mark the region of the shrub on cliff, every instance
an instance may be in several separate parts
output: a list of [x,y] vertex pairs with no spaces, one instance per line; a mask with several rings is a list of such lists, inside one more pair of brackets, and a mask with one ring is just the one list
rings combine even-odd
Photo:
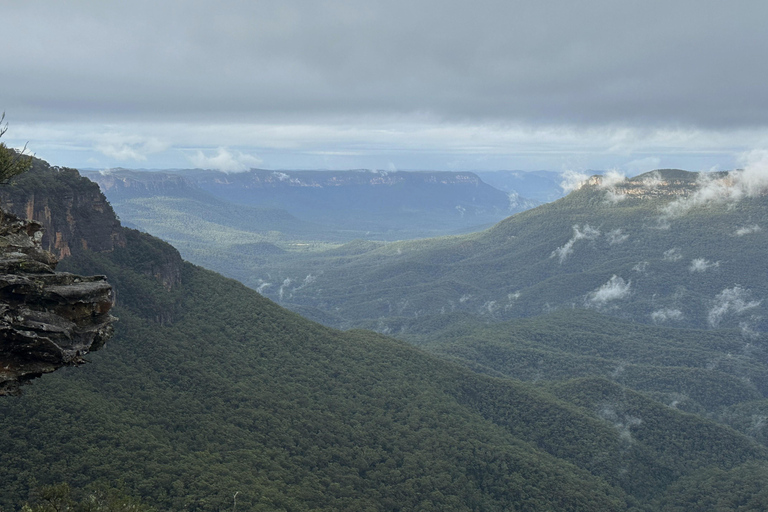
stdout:
[[[30,168],[32,163],[32,158],[24,154],[24,150],[18,151],[12,148],[8,148],[4,143],[0,143],[0,184],[6,184],[11,178],[24,172]],[[0,138],[4,135],[8,128],[7,123],[3,125],[5,113],[0,116]]]

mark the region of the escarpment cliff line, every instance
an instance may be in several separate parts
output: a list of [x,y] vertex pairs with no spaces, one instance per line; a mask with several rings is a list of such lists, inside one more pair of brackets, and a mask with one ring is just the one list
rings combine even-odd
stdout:
[[97,185],[81,177],[77,170],[51,166],[40,159],[33,159],[33,166],[28,172],[15,178],[12,186],[0,187],[0,208],[26,220],[33,220],[41,224],[43,229],[42,248],[52,253],[60,260],[78,251],[111,252],[116,246],[125,246],[125,238],[116,215]]
[[64,366],[78,365],[84,362],[83,356],[102,347],[112,334],[112,322],[116,319],[109,314],[113,304],[111,287],[104,276],[85,277],[54,270],[58,261],[53,254],[41,248],[42,231],[40,223],[24,221],[0,210],[0,395],[19,394],[21,383]]
[[[0,205],[20,214],[0,210],[0,395],[20,394],[20,384],[62,367],[82,364],[87,353],[101,348],[112,334],[114,317],[109,314],[114,302],[112,288],[105,276],[84,276],[55,271],[58,261],[78,250],[109,251],[126,242],[120,225],[109,205],[95,186],[81,190],[87,183],[73,170],[54,169],[43,162],[35,161],[36,168],[20,178],[18,184],[0,189]],[[38,180],[41,172],[50,174],[45,180]],[[38,220],[23,220],[22,216]]]

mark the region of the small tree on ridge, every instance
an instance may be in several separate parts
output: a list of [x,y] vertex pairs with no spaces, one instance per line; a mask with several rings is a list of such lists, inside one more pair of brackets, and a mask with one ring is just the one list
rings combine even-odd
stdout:
[[[26,146],[20,151],[7,147],[4,143],[0,142],[0,184],[6,184],[14,177],[28,170],[32,164],[32,157],[25,154]],[[7,122],[4,126],[5,112],[0,117],[0,138],[4,135],[8,128]]]

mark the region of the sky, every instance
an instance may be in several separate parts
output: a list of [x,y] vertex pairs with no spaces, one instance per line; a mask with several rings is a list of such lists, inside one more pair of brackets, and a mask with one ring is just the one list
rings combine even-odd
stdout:
[[747,153],[768,149],[768,30],[768,3],[761,1],[523,1],[393,0],[249,0],[119,1],[1,0],[0,15],[5,50],[0,68],[0,105],[9,127],[2,141],[13,147],[23,146],[54,165],[82,168],[212,168],[233,172],[249,169],[520,170],[588,171],[614,169],[630,175],[657,168],[727,170],[742,166]]

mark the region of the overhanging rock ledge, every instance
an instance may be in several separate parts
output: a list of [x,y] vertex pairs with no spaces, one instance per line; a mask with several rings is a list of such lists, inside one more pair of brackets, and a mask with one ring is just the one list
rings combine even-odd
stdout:
[[104,276],[85,277],[63,272],[55,272],[57,261],[53,254],[41,248],[42,226],[34,221],[25,221],[0,209],[0,395],[15,395],[20,393],[20,384],[62,367],[83,364],[86,353],[101,348],[113,332],[112,322],[116,319],[109,313],[113,303],[112,288]]

